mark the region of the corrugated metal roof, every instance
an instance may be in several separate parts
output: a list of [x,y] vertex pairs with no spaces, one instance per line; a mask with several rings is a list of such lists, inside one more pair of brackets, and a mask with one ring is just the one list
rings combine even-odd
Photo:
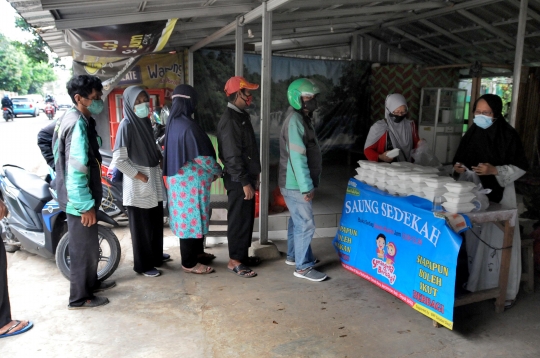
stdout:
[[[520,0],[456,0],[450,1],[402,0],[290,0],[273,11],[273,38],[280,41],[277,51],[289,51],[295,47],[302,48],[317,47],[317,37],[331,43],[332,35],[340,45],[345,37],[355,34],[376,39],[395,52],[406,55],[422,63],[434,65],[471,62],[477,60],[484,62],[500,64],[511,64],[514,59]],[[59,56],[71,56],[71,48],[65,43],[62,29],[89,27],[108,24],[133,23],[159,19],[179,18],[166,50],[181,47],[190,47],[261,4],[261,0],[155,0],[141,1],[119,0],[8,0],[21,15],[32,25]],[[540,0],[529,0],[529,10],[526,30],[523,63],[540,66]],[[256,43],[261,41],[261,21],[255,21],[244,27],[250,28],[255,36],[251,38],[245,37],[246,42]],[[208,46],[234,45],[234,32],[221,38]]]

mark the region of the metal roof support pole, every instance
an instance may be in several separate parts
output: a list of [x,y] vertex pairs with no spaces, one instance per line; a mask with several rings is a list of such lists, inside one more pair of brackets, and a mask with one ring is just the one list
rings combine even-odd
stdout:
[[243,26],[244,20],[243,16],[239,16],[237,19],[236,24],[235,50],[235,76],[243,76],[243,69],[244,65],[243,61],[244,53],[244,30]]
[[268,244],[268,224],[269,190],[269,133],[270,115],[271,93],[271,87],[272,33],[272,12],[267,11],[267,1],[263,1],[262,17],[262,28],[261,79],[261,112],[260,135],[260,152],[262,169],[259,202],[259,233],[260,235],[259,244]]
[[192,86],[194,86],[194,67],[193,52],[188,50],[188,66],[187,64],[188,70],[188,84]]
[[350,48],[350,56],[351,60],[358,60],[359,46],[358,47],[359,41],[359,35],[355,34],[352,35],[352,36]]
[[516,50],[514,63],[513,80],[512,98],[511,107],[511,112],[510,123],[513,128],[516,124],[516,119],[519,95],[519,89],[520,85],[522,61],[524,44],[524,40],[525,30],[527,18],[528,0],[520,0],[520,7],[518,29],[516,41]]

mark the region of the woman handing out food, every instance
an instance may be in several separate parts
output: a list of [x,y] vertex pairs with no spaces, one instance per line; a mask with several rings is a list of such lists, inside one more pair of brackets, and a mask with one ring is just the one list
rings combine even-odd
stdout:
[[[385,105],[385,118],[374,123],[370,129],[364,148],[364,153],[367,159],[371,161],[376,161],[391,162],[395,160],[411,162],[411,151],[416,147],[419,140],[417,129],[415,124],[412,120],[406,119],[408,113],[408,109],[405,98],[400,94],[391,94],[386,98]],[[400,154],[395,154],[396,150]]]

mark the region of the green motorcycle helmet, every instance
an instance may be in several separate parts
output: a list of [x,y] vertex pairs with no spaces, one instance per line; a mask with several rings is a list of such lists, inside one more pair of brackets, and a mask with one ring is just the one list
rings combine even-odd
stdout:
[[288,101],[289,103],[294,109],[299,110],[302,108],[302,101],[301,96],[311,95],[314,96],[320,93],[319,87],[312,80],[305,78],[301,78],[294,81],[289,85],[287,93]]

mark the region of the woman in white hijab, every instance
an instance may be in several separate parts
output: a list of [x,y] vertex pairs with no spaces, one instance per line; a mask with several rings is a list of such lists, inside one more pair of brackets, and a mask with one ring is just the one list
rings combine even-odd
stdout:
[[[385,106],[385,118],[374,123],[370,129],[364,148],[364,153],[367,159],[371,161],[378,161],[391,162],[394,160],[411,162],[411,150],[415,148],[419,140],[417,128],[414,121],[407,119],[408,109],[405,98],[400,94],[392,94],[386,97]],[[393,158],[387,157],[387,152],[396,148],[400,149],[398,157]]]

